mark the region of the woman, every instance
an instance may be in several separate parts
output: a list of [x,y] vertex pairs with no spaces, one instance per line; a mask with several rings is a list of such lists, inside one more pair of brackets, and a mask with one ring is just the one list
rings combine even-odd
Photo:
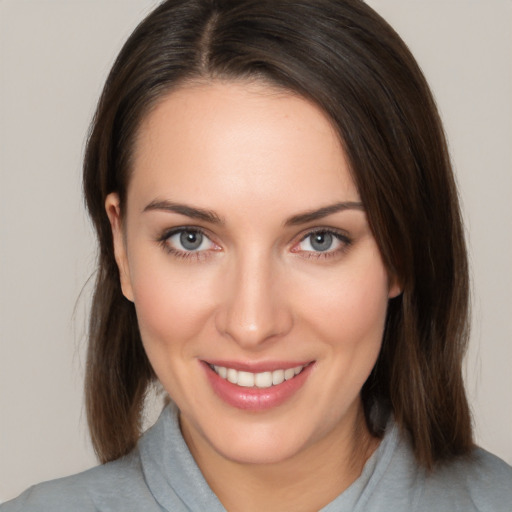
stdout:
[[[1,510],[455,510],[507,510],[512,498],[512,469],[473,445],[470,417],[461,375],[461,361],[466,345],[468,288],[466,255],[456,191],[439,118],[424,78],[404,44],[382,19],[360,1],[178,1],[163,2],[136,30],[122,50],[109,76],[93,124],[84,164],[84,194],[99,237],[100,257],[92,314],[86,391],[91,435],[102,466],[74,477],[37,486]],[[158,379],[172,398],[156,425],[140,438],[140,420],[145,392]]]

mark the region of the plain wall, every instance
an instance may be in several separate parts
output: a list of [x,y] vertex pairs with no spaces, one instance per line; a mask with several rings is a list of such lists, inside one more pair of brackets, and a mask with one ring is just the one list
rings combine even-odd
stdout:
[[[81,200],[81,161],[88,125],[108,69],[126,37],[156,0],[0,0],[0,501],[14,497],[31,484],[79,471],[96,464],[87,436],[82,396],[86,319],[91,285],[86,283],[94,267],[96,245]],[[373,0],[368,2],[395,27],[412,49],[431,84],[444,120],[460,188],[468,236],[473,277],[474,315],[471,347],[467,360],[467,381],[479,444],[512,463],[512,264],[512,30],[512,2],[508,0]]]

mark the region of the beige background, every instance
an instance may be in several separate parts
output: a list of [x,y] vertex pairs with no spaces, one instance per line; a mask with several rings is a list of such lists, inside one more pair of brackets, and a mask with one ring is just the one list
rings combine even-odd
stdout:
[[[0,501],[11,498],[33,483],[80,471],[95,463],[86,434],[82,398],[85,322],[90,285],[84,285],[93,268],[95,252],[91,231],[83,210],[80,192],[80,163],[87,127],[106,74],[123,41],[155,0],[0,0]],[[474,321],[471,350],[467,362],[467,379],[479,443],[512,463],[512,247],[512,0],[370,0],[370,4],[386,17],[411,47],[431,83],[444,119],[460,186],[471,251],[474,295]]]

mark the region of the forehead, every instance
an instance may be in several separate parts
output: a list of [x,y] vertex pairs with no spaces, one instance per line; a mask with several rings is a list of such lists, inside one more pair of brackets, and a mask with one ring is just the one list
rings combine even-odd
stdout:
[[155,194],[162,196],[184,194],[210,201],[219,196],[225,198],[232,195],[245,196],[249,199],[257,195],[270,201],[283,201],[283,194],[293,197],[297,191],[303,209],[316,207],[319,202],[323,204],[343,200],[358,200],[358,196],[340,140],[328,117],[314,104],[298,95],[259,83],[215,82],[207,84],[185,86],[170,93],[162,99],[143,121],[139,130],[135,147],[132,174],[129,190],[150,201]]

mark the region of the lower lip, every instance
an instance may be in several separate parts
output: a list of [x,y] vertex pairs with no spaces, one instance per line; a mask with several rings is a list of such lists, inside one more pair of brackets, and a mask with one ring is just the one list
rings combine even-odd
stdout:
[[281,405],[290,399],[295,393],[301,389],[309,376],[314,365],[312,364],[307,365],[300,373],[291,379],[283,382],[283,383],[266,388],[249,388],[236,385],[222,378],[214,371],[210,367],[207,363],[203,363],[207,377],[214,391],[223,401],[232,406],[239,409],[254,411],[261,411],[270,409]]

